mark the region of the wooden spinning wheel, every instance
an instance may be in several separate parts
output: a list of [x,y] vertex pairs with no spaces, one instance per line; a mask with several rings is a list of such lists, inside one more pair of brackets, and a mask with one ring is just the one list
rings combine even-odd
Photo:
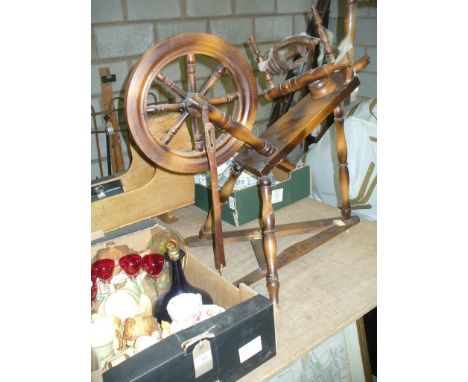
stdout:
[[[245,141],[254,145],[261,143],[257,138],[249,134],[255,120],[257,105],[256,81],[252,69],[239,50],[227,42],[215,36],[201,33],[187,33],[168,38],[156,45],[143,56],[135,67],[130,76],[126,97],[126,115],[133,138],[147,157],[157,164],[169,170],[181,173],[195,173],[207,171],[209,167],[203,140],[203,123],[201,123],[201,112],[204,106],[208,109],[210,121],[218,128],[216,136],[216,162],[220,164],[227,160],[238,151]],[[155,137],[151,132],[148,122],[148,113],[172,113],[181,112],[180,117],[166,132],[162,137]],[[147,107],[147,94],[151,87],[155,83],[169,94],[176,97],[176,102],[161,103],[152,107]],[[188,150],[173,149],[169,144],[186,121],[188,125],[192,139],[192,148]],[[202,57],[206,62],[206,57],[216,64],[214,69],[201,86],[197,86],[197,60]],[[166,77],[166,70],[170,72],[170,66],[178,62],[182,68],[181,76],[186,75],[186,86],[177,84],[184,79]],[[210,96],[210,91],[221,81],[227,82],[231,92],[220,96]],[[232,104],[228,112],[222,110],[221,105]],[[260,144],[259,149],[264,148],[265,144]]]
[[[251,133],[257,106],[256,82],[252,70],[237,48],[216,36],[199,33],[182,34],[162,41],[144,55],[131,74],[127,90],[126,101],[127,120],[134,140],[149,159],[168,170],[180,173],[195,173],[210,170],[211,180],[212,208],[198,235],[186,238],[188,246],[209,245],[214,244],[215,264],[218,270],[225,266],[225,262],[220,208],[232,192],[237,179],[245,169],[259,178],[260,195],[262,200],[261,239],[256,229],[225,233],[231,242],[250,240],[259,263],[259,269],[237,281],[249,284],[265,276],[270,298],[275,304],[279,302],[279,280],[277,269],[298,258],[359,222],[359,218],[351,215],[349,196],[349,178],[342,102],[360,85],[357,73],[369,63],[368,55],[355,60],[352,45],[337,58],[329,42],[318,12],[312,8],[320,39],[309,36],[297,36],[288,38],[274,46],[269,57],[262,57],[253,35],[250,39],[260,69],[264,75],[267,88],[262,96],[269,102],[307,87],[309,93],[258,137]],[[332,112],[334,116],[336,129],[339,180],[342,197],[341,216],[333,218],[276,226],[272,203],[272,187],[268,174],[286,160],[288,154]],[[324,45],[326,63],[274,85],[273,75],[307,62],[320,41]],[[291,253],[276,254],[276,233],[289,234],[312,232],[317,233]],[[148,125],[148,113],[167,113],[180,112],[178,120],[160,136],[153,135]],[[350,42],[354,41],[356,0],[346,0],[345,34]],[[192,140],[192,148],[184,150],[174,148],[170,143],[187,120]],[[147,107],[147,94],[154,83],[176,99]],[[217,166],[238,152],[229,178],[218,192]],[[202,84],[197,84],[197,68],[200,57],[207,57],[216,63],[206,80]],[[226,79],[232,85],[219,95],[211,91]],[[177,60],[183,69],[178,77],[173,75],[171,67]]]

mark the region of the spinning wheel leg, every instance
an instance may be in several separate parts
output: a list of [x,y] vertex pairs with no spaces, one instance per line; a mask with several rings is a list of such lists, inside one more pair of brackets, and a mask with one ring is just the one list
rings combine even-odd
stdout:
[[277,262],[276,255],[277,249],[275,231],[275,220],[272,203],[272,196],[271,181],[268,176],[263,176],[260,181],[260,189],[262,200],[262,228],[263,248],[267,264],[266,283],[270,298],[271,301],[275,304],[279,304],[279,284],[280,286],[277,270]]
[[[219,200],[221,205],[227,201],[233,190],[235,185],[236,181],[243,171],[243,167],[236,163],[235,162],[231,169],[231,173],[229,178],[220,190],[219,195]],[[206,238],[211,236],[213,222],[212,219],[212,207],[207,214],[205,222],[201,228],[199,232],[199,238],[201,239]]]
[[351,214],[349,196],[349,174],[347,164],[347,147],[344,128],[343,108],[341,104],[334,109],[334,118],[336,130],[336,146],[339,168],[339,180],[342,198],[342,215],[345,219],[349,219]]

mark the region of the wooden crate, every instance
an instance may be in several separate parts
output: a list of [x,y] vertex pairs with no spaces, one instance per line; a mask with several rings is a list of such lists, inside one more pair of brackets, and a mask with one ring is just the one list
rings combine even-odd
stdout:
[[[193,381],[196,362],[193,352],[196,341],[184,351],[181,345],[184,341],[195,338],[208,331],[215,335],[209,338],[213,363],[212,368],[201,374],[196,380],[202,382],[218,380],[227,381],[235,381],[276,355],[276,339],[273,307],[271,302],[263,296],[259,295],[243,283],[237,288],[195,257],[187,253],[184,272],[189,283],[208,292],[213,299],[214,303],[225,308],[225,312],[187,328],[153,345],[118,365],[104,372],[97,370],[91,373],[92,382],[139,382],[149,381],[170,382],[174,381],[181,382]],[[150,225],[143,229],[132,232],[135,226],[128,227],[129,232],[111,240],[117,245],[126,245],[136,251],[141,251],[145,249],[155,233],[162,229],[157,225]],[[106,247],[106,240],[100,239],[99,243],[91,246],[91,259],[95,256],[99,250]]]
[[[112,180],[119,179],[122,183],[125,192],[93,202],[91,206],[92,214],[92,222],[91,226],[94,237],[151,217],[160,215],[173,210],[190,205],[194,203],[194,175],[189,175],[173,173],[152,164],[132,141],[131,148],[132,161],[128,171]],[[167,129],[174,124],[178,117],[178,112],[149,119],[149,124],[156,139],[160,139]],[[181,149],[188,149],[192,147],[189,133],[184,124],[169,146]]]

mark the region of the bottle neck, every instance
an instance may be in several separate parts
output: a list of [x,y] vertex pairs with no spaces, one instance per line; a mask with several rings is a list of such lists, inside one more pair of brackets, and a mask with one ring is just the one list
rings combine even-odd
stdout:
[[183,286],[186,284],[186,280],[182,269],[182,265],[181,260],[183,256],[184,255],[180,256],[178,260],[174,261],[172,260],[170,261],[171,265],[171,285],[174,286]]

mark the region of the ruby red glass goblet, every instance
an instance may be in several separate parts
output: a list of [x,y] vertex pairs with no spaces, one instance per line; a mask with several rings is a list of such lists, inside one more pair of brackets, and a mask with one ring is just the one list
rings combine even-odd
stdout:
[[130,254],[126,255],[119,259],[119,264],[121,267],[131,279],[134,279],[140,270],[142,265],[142,259],[140,255],[136,253],[132,254]]
[[95,284],[97,280],[97,271],[96,267],[91,267],[91,280],[93,284]]
[[162,270],[164,265],[164,256],[163,256],[159,254],[148,254],[143,257],[142,261],[143,265],[143,269],[148,275],[149,276],[156,279]]
[[114,260],[110,259],[101,259],[94,262],[91,267],[91,276],[93,279],[93,274],[95,274],[97,278],[101,280],[106,283],[108,283],[112,277],[115,266],[115,264]]
[[151,253],[153,254],[148,254],[143,257],[142,260],[143,265],[143,269],[147,274],[150,277],[155,281],[157,295],[159,296],[159,276],[164,266],[164,256],[159,254]]
[[92,281],[91,290],[91,302],[93,303],[97,296],[97,286],[95,282],[96,281]]

